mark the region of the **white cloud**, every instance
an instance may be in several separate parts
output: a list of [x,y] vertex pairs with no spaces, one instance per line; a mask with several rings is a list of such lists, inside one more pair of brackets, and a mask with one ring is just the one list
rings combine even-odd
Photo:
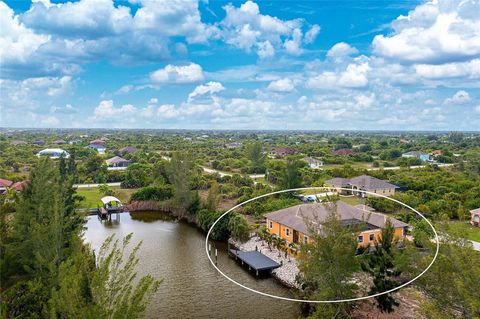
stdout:
[[392,24],[395,33],[387,36],[377,35],[373,41],[373,51],[378,55],[402,61],[424,63],[460,62],[470,58],[478,57],[480,53],[480,12],[478,0],[466,0],[462,1],[452,0],[434,0],[418,6],[406,16],[399,16]]
[[287,53],[294,55],[298,55],[302,53],[301,43],[312,43],[321,29],[318,25],[311,26],[304,38],[302,29],[304,26],[304,21],[300,19],[288,20],[284,20],[268,15],[261,14],[259,6],[255,2],[248,0],[237,8],[230,3],[223,7],[226,14],[224,19],[218,24],[219,34],[225,42],[248,52],[255,50],[258,55],[262,58],[270,57],[274,55],[276,49],[284,48]]
[[340,42],[332,46],[332,47],[327,53],[327,57],[339,58],[356,54],[359,53],[357,49],[344,42]]
[[50,41],[50,36],[46,35],[37,34],[20,22],[18,16],[14,16],[14,11],[7,6],[4,2],[0,2],[0,27],[1,33],[0,40],[0,55],[2,59],[2,65],[10,63],[25,63],[36,50],[44,44]]
[[283,78],[285,79],[281,79],[274,81],[270,82],[267,88],[269,90],[275,92],[280,92],[287,93],[291,92],[295,89],[295,85],[293,81],[292,80],[288,78]]
[[125,104],[118,108],[115,108],[112,100],[102,100],[99,104],[94,110],[94,114],[96,119],[106,119],[115,117],[120,115],[124,116],[127,115],[131,115],[135,113],[137,109],[133,105],[129,104]]
[[475,111],[478,113],[480,113],[480,105],[479,105],[475,107]]
[[161,84],[166,83],[176,83],[181,84],[198,82],[203,80],[204,76],[202,68],[199,64],[191,63],[187,65],[178,65],[180,66],[170,64],[161,69],[155,71],[150,74],[150,77],[153,82]]
[[195,88],[188,96],[188,101],[192,101],[195,97],[207,94],[212,94],[217,93],[225,89],[223,85],[221,83],[217,82],[209,82],[204,85],[200,85]]
[[471,98],[468,92],[461,90],[459,91],[458,91],[450,98],[445,99],[444,104],[464,104],[470,101],[472,99]]
[[428,79],[440,79],[460,77],[475,78],[480,77],[480,59],[474,59],[467,62],[459,62],[442,64],[438,65],[426,64],[419,64],[414,66],[416,73],[421,76]]
[[307,44],[313,43],[320,32],[321,29],[319,25],[315,24],[305,33],[304,42]]
[[310,77],[307,81],[306,86],[309,88],[331,89],[346,88],[361,88],[368,85],[368,74],[370,67],[368,62],[361,62],[357,63],[351,63],[347,65],[345,70],[341,71],[324,71],[317,75]]
[[260,58],[267,58],[271,57],[275,55],[275,49],[268,39],[267,41],[261,42],[258,43],[258,54]]

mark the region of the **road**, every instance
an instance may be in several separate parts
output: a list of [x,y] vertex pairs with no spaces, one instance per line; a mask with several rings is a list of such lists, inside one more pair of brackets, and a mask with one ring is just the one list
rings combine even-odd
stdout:
[[[214,174],[216,173],[220,175],[221,177],[226,176],[231,176],[235,173],[225,172],[223,172],[218,170],[202,166],[201,166],[205,173]],[[264,178],[265,176],[265,174],[249,174],[248,176],[253,179]]]
[[[378,167],[370,168],[366,169],[369,171],[382,170],[380,169],[387,170],[397,170],[405,167],[395,166],[393,167]],[[452,166],[455,164],[453,163],[445,163],[443,164],[435,164],[439,167],[445,167]],[[427,165],[420,165],[416,166],[411,166],[408,168],[414,169],[427,167]]]
[[473,249],[477,251],[480,251],[480,242],[472,241],[471,241],[473,245]]
[[101,185],[103,185],[105,184],[111,187],[119,187],[121,186],[121,182],[115,182],[111,183],[100,183],[82,184],[74,184],[73,187],[76,188],[97,188]]

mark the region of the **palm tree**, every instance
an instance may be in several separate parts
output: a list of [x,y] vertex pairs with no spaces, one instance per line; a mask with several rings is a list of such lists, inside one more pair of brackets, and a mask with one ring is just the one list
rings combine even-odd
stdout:
[[268,230],[264,225],[260,230],[259,233],[260,238],[262,239],[262,246],[264,246],[264,242],[263,241],[266,241],[267,238],[270,234]]
[[[297,249],[297,244],[293,243],[295,242],[290,242],[292,243],[289,243],[288,247],[292,255],[296,255]],[[291,262],[290,255],[289,256],[288,261]]]
[[271,252],[272,250],[272,249],[271,245],[274,239],[274,235],[270,234],[268,234],[265,239],[267,243],[268,247],[270,250]]
[[277,244],[276,248],[278,249],[278,257],[281,257],[281,253],[284,249],[284,248],[286,245],[286,240],[282,238],[278,237]]

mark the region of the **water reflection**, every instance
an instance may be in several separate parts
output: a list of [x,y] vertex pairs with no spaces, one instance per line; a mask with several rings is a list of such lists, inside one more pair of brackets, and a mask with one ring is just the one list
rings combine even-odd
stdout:
[[[297,318],[299,309],[297,304],[260,296],[247,291],[231,283],[217,272],[210,264],[204,252],[204,234],[193,226],[176,220],[167,214],[147,212],[123,213],[118,224],[100,223],[94,215],[88,219],[85,237],[97,251],[105,237],[114,234],[121,237],[133,232],[133,244],[143,239],[143,244],[139,254],[139,274],[149,273],[164,280],[149,308],[148,318],[271,318],[274,313],[278,314],[283,318]],[[250,287],[255,287],[260,290],[283,296],[292,296],[291,292],[271,278],[265,279],[256,278],[246,269],[227,256],[226,245],[217,243],[219,267],[229,275]]]

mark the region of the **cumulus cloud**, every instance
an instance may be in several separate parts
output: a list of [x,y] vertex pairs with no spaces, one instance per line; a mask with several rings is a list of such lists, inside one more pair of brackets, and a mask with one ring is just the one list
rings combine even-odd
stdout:
[[284,20],[268,15],[261,14],[258,4],[250,0],[237,7],[229,3],[223,7],[225,11],[225,18],[218,25],[218,34],[227,43],[248,52],[255,51],[262,58],[270,57],[274,55],[276,49],[284,48],[287,53],[294,55],[299,55],[302,51],[301,45],[304,43],[308,44],[314,41],[320,30],[319,25],[314,25],[305,33],[301,30],[306,28],[302,19]]
[[471,99],[469,93],[463,90],[459,90],[461,91],[457,91],[452,97],[445,99],[444,104],[464,104],[470,101]]
[[204,76],[202,68],[199,64],[191,63],[187,65],[172,65],[170,64],[161,69],[155,71],[150,74],[150,79],[155,83],[161,84],[168,83],[174,83],[181,84],[198,82],[203,80]]
[[292,80],[288,78],[283,78],[285,79],[281,79],[274,81],[270,82],[267,88],[269,90],[274,92],[278,92],[287,93],[291,92],[295,89],[295,85],[293,81]]
[[102,100],[99,104],[94,110],[95,118],[100,119],[106,119],[114,117],[120,115],[124,116],[125,115],[130,115],[135,113],[136,109],[133,105],[129,104],[125,104],[118,108],[114,107],[113,100]]
[[306,86],[310,88],[328,89],[337,88],[361,88],[368,85],[368,74],[370,67],[368,62],[362,62],[358,63],[349,63],[343,71],[324,71],[317,75],[310,77],[307,81]]
[[27,62],[31,55],[40,47],[44,44],[50,41],[50,36],[46,35],[38,34],[33,31],[20,22],[18,16],[15,15],[13,10],[8,7],[4,2],[0,2],[0,28],[1,32],[0,51],[0,55],[2,58],[2,64],[19,64]]
[[304,42],[307,44],[313,43],[320,32],[321,29],[319,25],[315,24],[305,33]]
[[353,55],[358,53],[358,50],[347,43],[343,42],[339,42],[333,46],[332,47],[327,53],[327,57],[339,58],[342,57]]
[[418,6],[406,16],[400,16],[392,23],[393,35],[377,35],[373,41],[373,51],[378,55],[406,62],[431,63],[460,62],[480,55],[480,13],[478,0],[467,0],[463,1],[451,0],[434,0]]
[[221,83],[217,82],[209,82],[204,85],[200,85],[195,88],[188,96],[188,101],[192,101],[195,97],[200,96],[207,94],[212,94],[217,93],[225,89],[223,85]]
[[418,64],[414,66],[416,73],[421,76],[428,79],[435,79],[456,78],[460,77],[473,78],[480,78],[480,59],[473,59],[473,60],[466,62],[449,63],[437,65],[429,64]]

